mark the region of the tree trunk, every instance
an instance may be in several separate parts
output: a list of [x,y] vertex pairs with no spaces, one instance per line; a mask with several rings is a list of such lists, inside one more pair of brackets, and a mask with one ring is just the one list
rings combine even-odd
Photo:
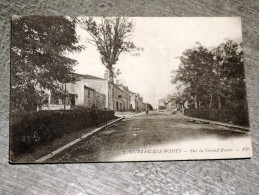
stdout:
[[213,98],[212,92],[210,95],[209,108],[212,108],[212,104]]
[[64,93],[64,97],[63,101],[64,105],[64,110],[66,110],[66,104],[65,106],[66,102],[65,103],[66,99],[66,82],[64,85],[65,89]]
[[197,89],[196,89],[194,98],[195,104],[195,109],[198,109],[198,102],[197,93]]
[[108,89],[108,108],[114,110],[114,104],[113,99],[114,101],[113,85],[113,73],[111,68],[107,70],[109,70],[109,74]]
[[28,86],[28,91],[24,92],[26,93],[24,98],[27,100],[25,101],[23,106],[25,111],[28,112],[37,111],[37,102],[36,89],[31,85]]
[[221,104],[221,99],[218,93],[217,93],[218,107],[218,109],[221,109],[222,105]]
[[112,84],[109,80],[108,83],[108,108],[112,110],[114,110],[114,106],[113,102],[114,98],[113,95],[114,97],[113,90],[113,82]]

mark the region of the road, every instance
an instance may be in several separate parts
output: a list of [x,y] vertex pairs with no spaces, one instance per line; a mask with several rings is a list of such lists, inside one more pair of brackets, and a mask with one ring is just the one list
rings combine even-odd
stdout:
[[243,132],[233,131],[228,128],[211,124],[203,124],[193,121],[189,121],[185,119],[179,114],[172,114],[165,112],[152,111],[148,115],[142,114],[127,118],[121,121],[116,123],[111,126],[101,130],[90,137],[67,149],[48,160],[48,162],[94,162],[127,161],[169,160],[190,159],[234,158],[251,155],[251,149],[250,134]]

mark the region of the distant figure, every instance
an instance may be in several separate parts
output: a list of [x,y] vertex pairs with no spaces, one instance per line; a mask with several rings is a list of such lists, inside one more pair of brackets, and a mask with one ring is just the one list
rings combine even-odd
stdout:
[[147,107],[146,110],[146,116],[149,112],[149,109]]

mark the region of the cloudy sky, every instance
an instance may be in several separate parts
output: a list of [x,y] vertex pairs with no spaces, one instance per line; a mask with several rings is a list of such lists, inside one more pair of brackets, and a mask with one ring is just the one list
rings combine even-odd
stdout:
[[[240,18],[234,17],[224,18],[226,17],[214,18],[205,17],[195,18],[190,17],[182,18],[172,18],[166,17],[160,18],[146,17],[140,18],[128,18],[134,21],[134,32],[132,39],[136,46],[144,48],[144,51],[140,53],[140,56],[133,56],[129,54],[121,54],[118,62],[116,66],[120,69],[121,73],[116,80],[129,87],[131,91],[139,93],[143,97],[145,102],[149,102],[155,107],[157,107],[158,99],[166,97],[168,94],[172,94],[176,91],[175,86],[170,83],[172,70],[177,70],[179,65],[179,59],[177,59],[185,49],[192,48],[198,42],[207,47],[214,47],[228,39],[232,39],[240,43],[242,35]],[[87,32],[77,27],[77,32],[81,37],[81,44],[85,44],[87,48],[80,53],[68,55],[72,58],[76,59],[79,63],[76,67],[76,72],[82,74],[90,74],[103,78],[105,69],[101,62],[99,53],[94,46],[86,43]]]

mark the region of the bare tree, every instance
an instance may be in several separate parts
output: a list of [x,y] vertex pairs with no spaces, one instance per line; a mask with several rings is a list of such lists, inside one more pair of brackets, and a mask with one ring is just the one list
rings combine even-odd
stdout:
[[97,48],[100,54],[101,60],[104,65],[107,69],[109,77],[109,92],[110,100],[110,107],[113,107],[113,101],[112,103],[113,95],[112,91],[113,89],[113,78],[117,76],[115,75],[120,73],[118,69],[114,68],[116,64],[119,59],[120,54],[123,52],[127,52],[133,55],[139,55],[138,51],[143,50],[142,48],[137,48],[131,40],[133,34],[134,28],[133,22],[128,20],[127,18],[103,18],[99,21],[95,20],[91,17],[86,19],[80,19],[81,27],[86,30],[90,34],[91,38],[90,43],[94,44]]

